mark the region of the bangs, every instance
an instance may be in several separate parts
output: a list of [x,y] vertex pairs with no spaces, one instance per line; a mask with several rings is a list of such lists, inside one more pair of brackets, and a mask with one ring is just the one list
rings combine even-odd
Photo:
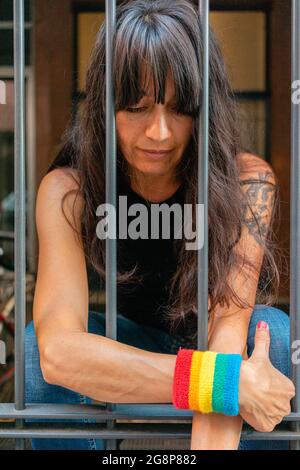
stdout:
[[196,116],[199,112],[202,91],[201,87],[200,66],[199,54],[183,24],[169,16],[161,15],[130,18],[130,13],[120,23],[117,29],[115,48],[115,52],[114,75],[116,110],[121,110],[137,104],[140,100],[149,90],[153,83],[154,99],[156,103],[164,103],[167,76],[169,72],[174,83],[176,110],[181,113],[188,114]]

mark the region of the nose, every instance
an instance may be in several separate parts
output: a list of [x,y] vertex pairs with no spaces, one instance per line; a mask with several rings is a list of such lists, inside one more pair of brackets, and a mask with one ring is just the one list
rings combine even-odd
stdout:
[[172,136],[171,131],[167,116],[163,105],[155,105],[155,109],[149,118],[149,122],[148,122],[145,134],[146,134],[146,137],[154,141],[161,142],[167,140]]

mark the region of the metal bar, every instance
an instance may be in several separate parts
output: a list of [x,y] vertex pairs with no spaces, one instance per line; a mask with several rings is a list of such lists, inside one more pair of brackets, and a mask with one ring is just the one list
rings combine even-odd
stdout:
[[[1,66],[0,72],[0,76],[2,80],[4,78],[9,80],[13,79],[13,74],[14,74],[13,70],[13,66]],[[31,71],[30,66],[25,66],[25,76],[26,78],[30,76]]]
[[[14,24],[13,21],[0,21],[0,30],[9,30],[13,29]],[[27,29],[33,28],[32,27],[32,22],[25,22],[24,24],[24,28]]]
[[[291,99],[291,116],[292,122],[291,129],[292,133],[291,138],[291,205],[290,213],[291,223],[290,229],[291,233],[290,252],[290,328],[291,350],[291,377],[296,389],[296,394],[292,402],[292,408],[294,412],[299,412],[300,408],[300,382],[299,365],[293,363],[292,359],[293,347],[292,349],[293,342],[300,339],[300,259],[300,144],[299,140],[300,134],[300,111],[299,104],[295,104]],[[292,0],[292,83],[300,78],[300,7],[299,0]],[[300,450],[300,440],[292,443],[290,448]],[[300,431],[299,423],[292,425],[292,429],[298,432]]]
[[[15,419],[19,418],[28,419],[52,419],[56,420],[63,419],[87,419],[92,418],[101,420],[112,419],[149,420],[156,420],[163,419],[179,421],[184,420],[191,420],[193,416],[192,410],[182,410],[174,408],[172,404],[162,404],[158,405],[148,404],[116,404],[115,411],[110,411],[96,404],[39,404],[41,403],[26,404],[25,410],[16,410],[13,403],[0,403],[0,419]],[[300,413],[293,413],[284,417],[283,421],[289,422],[294,421],[300,421]]]
[[[116,423],[114,430],[108,430],[105,426],[96,424],[85,423],[73,425],[68,423],[56,424],[53,427],[52,423],[32,423],[25,428],[21,429],[17,429],[10,423],[5,424],[1,422],[0,431],[0,438],[54,438],[62,439],[69,438],[80,439],[85,438],[116,439],[147,439],[151,438],[162,439],[190,439],[191,433],[191,424],[177,424],[175,427],[173,423],[151,424],[145,423],[135,424],[128,424]],[[269,433],[259,432],[248,430],[243,430],[241,436],[241,440],[296,440],[300,438],[300,432],[295,433],[285,429],[281,429]]]
[[[208,154],[209,132],[209,0],[199,0],[199,9],[202,33],[203,35],[203,61],[202,65],[203,71],[203,88],[202,103],[199,122],[199,137],[198,160],[198,204],[203,204],[204,212],[204,218],[200,221],[203,225],[204,235],[204,245],[198,252],[198,274],[197,278],[198,300],[197,310],[198,314],[198,332],[197,346],[199,350],[206,350],[208,343]],[[198,237],[200,228],[201,227],[197,227]]]
[[[24,357],[24,337],[26,314],[26,289],[25,285],[26,273],[26,227],[25,192],[25,105],[24,94],[25,89],[24,60],[24,0],[14,0],[14,77],[15,81],[14,94],[15,125],[14,144],[14,173],[15,195],[15,211],[14,215],[15,239],[14,254],[15,252],[15,406],[17,410],[21,410],[25,408],[24,399],[24,370],[25,366]],[[22,449],[24,444],[23,440],[16,440],[16,449]],[[22,421],[17,424],[22,426]]]
[[[117,190],[116,183],[116,131],[113,78],[113,44],[116,25],[116,0],[106,0],[106,102],[106,201],[116,209],[116,194]],[[106,238],[106,336],[115,340],[117,339],[117,290],[116,285],[117,263],[116,239]],[[113,440],[106,443],[108,450],[117,450],[117,441]],[[107,422],[107,428],[113,430],[114,422]],[[107,406],[109,410],[113,410],[116,405],[109,403]],[[113,233],[116,233],[116,220],[110,222],[114,226]]]
[[[116,129],[114,103],[114,98],[112,70],[113,38],[115,27],[115,7],[116,9],[115,0],[106,0],[106,202],[116,207]],[[116,239],[107,238],[106,243],[106,315],[106,336],[112,339],[116,340],[117,336],[116,293]],[[110,223],[113,223],[116,229],[116,220],[111,220]]]
[[13,240],[15,239],[14,232],[6,231],[4,231],[0,230],[0,240],[14,241]]
[[0,404],[0,419],[33,418],[69,419],[90,418],[95,418],[103,420],[108,419],[167,419],[181,420],[193,418],[191,410],[178,410],[170,404],[165,405],[137,404],[117,404],[113,411],[108,410],[103,406],[96,404],[42,404],[38,403],[26,404],[26,409],[22,410],[15,410],[14,403]]

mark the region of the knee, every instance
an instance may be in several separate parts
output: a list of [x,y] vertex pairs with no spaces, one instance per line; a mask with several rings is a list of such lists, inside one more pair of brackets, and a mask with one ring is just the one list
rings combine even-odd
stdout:
[[264,321],[268,323],[270,334],[271,340],[282,340],[282,343],[285,343],[286,347],[289,347],[290,328],[290,324],[289,317],[284,311],[280,309],[275,307],[257,304],[253,310],[250,321],[249,330],[249,336],[254,339],[257,323],[260,321]]
[[47,384],[44,379],[40,366],[40,358],[38,346],[34,328],[33,321],[32,321],[25,327],[25,397],[27,402],[32,402],[36,401],[36,397],[40,395],[42,390]]
[[275,307],[257,304],[253,310],[250,321],[248,333],[248,340],[247,344],[248,350],[248,355],[251,355],[254,348],[254,342],[256,327],[258,322],[263,320],[268,324],[270,333],[270,352],[269,354],[272,364],[284,374],[289,376],[290,356],[290,325],[289,316],[283,311]]
[[97,334],[103,336],[105,336],[106,322],[105,312],[98,312],[91,310],[89,310],[88,315],[88,332],[90,333]]
[[26,326],[25,331],[25,351],[26,365],[26,369],[30,372],[34,372],[36,367],[39,362],[39,353],[36,336],[35,333],[33,321],[32,321]]

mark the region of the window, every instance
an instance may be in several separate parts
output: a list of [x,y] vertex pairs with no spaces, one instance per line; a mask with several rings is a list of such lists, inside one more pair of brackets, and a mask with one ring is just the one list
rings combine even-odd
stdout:
[[[13,4],[12,0],[1,0],[0,5],[0,66],[13,66]],[[25,19],[25,64],[29,66],[30,60],[30,47],[31,17],[30,0],[25,0],[25,9],[24,13]]]
[[73,83],[73,114],[75,115],[77,107],[85,97],[85,79],[88,62],[92,48],[96,38],[96,35],[102,23],[105,19],[105,11],[87,11],[79,9],[80,10],[76,10],[74,19],[75,23],[75,52],[74,57],[75,71]]
[[268,136],[268,119],[269,97],[267,69],[268,71],[267,42],[267,28],[268,16],[266,11],[248,11],[212,11],[210,17],[210,23],[220,43],[233,89],[238,99],[242,121],[242,128],[245,141],[251,151],[269,161]]
[[[239,10],[227,9],[210,11],[210,23],[220,43],[231,83],[239,103],[244,140],[249,150],[269,161],[268,129],[269,103],[268,65],[267,48],[268,22],[268,12],[264,10]],[[75,67],[76,73],[74,81],[74,98],[77,103],[84,98],[84,87],[87,61],[98,30],[105,17],[104,11],[81,11],[76,11],[75,19],[76,27],[76,48]]]
[[[0,114],[0,231],[14,231],[14,81],[13,58],[13,2],[10,0],[1,0],[0,5],[0,80],[4,83],[6,98],[6,104],[0,104]],[[25,74],[26,78],[25,89],[26,111],[26,118],[28,117],[31,100],[28,98],[30,88],[32,84],[30,66],[30,49],[31,21],[30,0],[25,0]],[[5,242],[1,241],[1,252],[4,252],[2,261],[11,267],[13,264],[13,246],[11,242]],[[26,132],[27,150],[31,144],[31,132],[27,126]],[[33,153],[27,151],[27,177],[31,172],[31,160],[28,155]]]

